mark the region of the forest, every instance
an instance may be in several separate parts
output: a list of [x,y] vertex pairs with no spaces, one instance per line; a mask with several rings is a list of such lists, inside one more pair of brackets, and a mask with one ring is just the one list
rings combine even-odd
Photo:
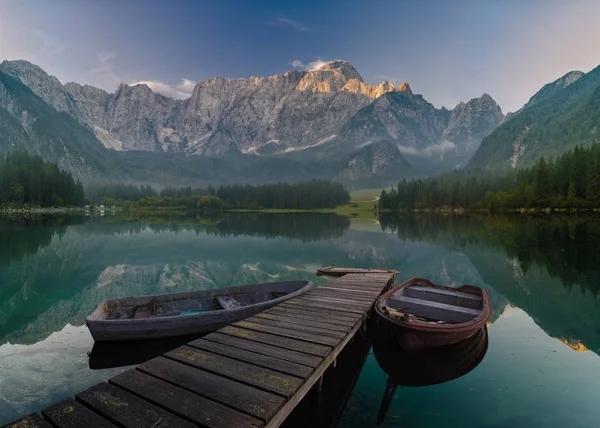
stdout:
[[84,192],[82,184],[74,179],[70,173],[63,171],[55,164],[45,161],[39,156],[31,155],[24,151],[16,151],[7,155],[0,157],[0,206],[39,206],[43,207],[58,206],[82,206],[84,202]]
[[555,159],[541,159],[532,167],[513,171],[487,173],[476,171],[462,170],[431,178],[404,180],[398,183],[397,187],[382,191],[379,203],[380,210],[399,210],[428,209],[446,207],[453,208],[458,207],[501,211],[510,209],[533,208],[554,208],[575,209],[600,207],[600,145],[594,144],[588,148],[577,147],[573,150],[566,152]]
[[138,186],[120,183],[98,183],[89,185],[86,189],[86,196],[95,204],[113,205],[128,208],[138,207],[142,208],[149,207],[180,207],[212,212],[227,209],[297,209],[301,210],[331,208],[348,203],[350,199],[349,194],[342,184],[323,180],[312,180],[307,182],[267,184],[261,185],[228,185],[217,187],[196,188],[186,187],[181,188],[167,187],[158,191],[149,186]]

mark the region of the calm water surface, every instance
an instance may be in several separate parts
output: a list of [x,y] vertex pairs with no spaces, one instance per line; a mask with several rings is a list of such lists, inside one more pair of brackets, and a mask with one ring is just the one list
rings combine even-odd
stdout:
[[469,217],[415,216],[360,220],[326,215],[243,215],[211,220],[204,219],[129,221],[112,218],[60,218],[21,222],[0,220],[0,425],[27,413],[35,411],[124,370],[120,368],[91,370],[88,355],[94,344],[84,324],[84,316],[103,298],[225,287],[246,283],[293,279],[322,280],[313,275],[316,268],[333,263],[340,266],[403,268],[400,279],[419,275],[445,285],[475,284],[485,287],[490,293],[494,313],[488,328],[489,342],[483,360],[466,375],[438,385],[411,387],[402,384],[406,371],[389,377],[389,367],[381,368],[382,352],[371,348],[340,420],[340,427],[374,427],[388,378],[398,383],[380,427],[464,427],[597,426],[600,415],[597,399],[600,395],[600,304],[597,297],[600,286],[600,228],[597,218],[521,217]]

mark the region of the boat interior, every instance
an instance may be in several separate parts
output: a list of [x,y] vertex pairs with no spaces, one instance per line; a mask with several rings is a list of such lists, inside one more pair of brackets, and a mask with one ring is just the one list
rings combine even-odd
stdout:
[[141,302],[134,299],[126,299],[106,302],[104,306],[105,319],[111,320],[122,319],[132,319],[155,318],[174,316],[196,315],[208,312],[229,309],[234,309],[268,301],[284,296],[288,292],[264,292],[262,293],[248,293],[229,295],[219,295],[196,298],[185,297],[180,299],[165,298],[167,299],[153,298],[146,302]]
[[469,322],[479,316],[483,309],[483,296],[461,291],[423,285],[409,285],[402,288],[388,298],[383,302],[384,306],[404,314],[409,314],[426,321],[431,321],[452,324]]

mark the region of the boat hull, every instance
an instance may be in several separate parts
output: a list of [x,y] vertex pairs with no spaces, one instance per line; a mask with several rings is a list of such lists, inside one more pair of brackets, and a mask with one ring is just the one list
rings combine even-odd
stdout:
[[233,309],[214,310],[194,315],[176,316],[136,319],[102,319],[103,308],[108,304],[123,301],[127,299],[107,300],[100,303],[86,318],[86,323],[94,340],[98,342],[109,341],[143,340],[192,335],[198,335],[217,330],[230,324],[244,319],[263,311],[273,306],[300,295],[309,290],[312,286],[311,281],[291,281],[275,283],[259,284],[186,293],[179,293],[167,295],[145,296],[128,299],[143,305],[154,299],[193,298],[208,298],[212,296],[260,293],[287,290],[287,295],[265,301]]
[[[486,290],[475,286],[467,285],[456,288],[436,285],[425,279],[419,278],[412,278],[383,294],[376,303],[375,308],[383,323],[387,324],[391,329],[391,333],[399,346],[406,351],[413,351],[421,349],[431,348],[454,344],[469,338],[485,326],[491,314],[489,296]],[[471,321],[457,324],[432,324],[416,321],[406,321],[390,317],[386,312],[383,302],[401,289],[416,282],[440,289],[463,292],[481,296],[482,302],[481,314]]]

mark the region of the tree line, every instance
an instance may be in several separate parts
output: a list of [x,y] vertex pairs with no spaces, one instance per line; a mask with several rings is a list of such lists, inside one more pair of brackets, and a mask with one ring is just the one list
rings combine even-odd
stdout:
[[534,166],[514,171],[487,173],[479,171],[459,171],[432,178],[404,180],[398,183],[397,187],[382,191],[378,207],[383,210],[424,209],[447,207],[482,208],[497,211],[508,209],[533,208],[600,208],[600,145],[594,144],[588,148],[577,147],[573,150],[566,152],[555,159],[540,158]]
[[93,203],[98,204],[122,206],[126,208],[143,207],[157,207],[161,208],[180,207],[213,212],[224,209],[314,209],[331,208],[348,203],[350,199],[349,193],[342,184],[323,180],[312,180],[307,182],[267,184],[261,185],[226,185],[217,187],[209,186],[205,188],[179,187],[166,187],[159,191],[149,186],[141,186],[119,183],[98,183],[89,185],[85,193]]
[[84,190],[81,182],[75,181],[71,174],[62,170],[55,164],[44,161],[41,157],[29,154],[25,151],[15,151],[0,158],[0,205],[20,206],[29,205],[46,207],[55,206],[81,206],[84,202]]

